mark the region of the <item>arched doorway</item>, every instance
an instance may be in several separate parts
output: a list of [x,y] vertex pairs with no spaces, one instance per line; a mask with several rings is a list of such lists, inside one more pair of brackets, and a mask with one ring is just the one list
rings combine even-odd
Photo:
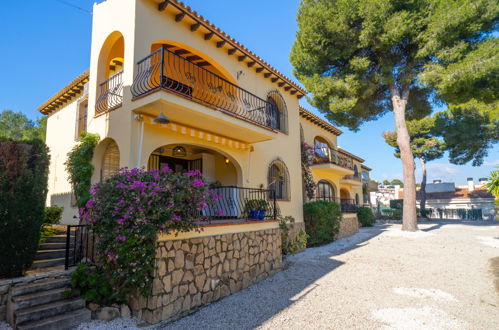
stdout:
[[351,198],[350,195],[349,191],[347,189],[343,188],[341,188],[340,191],[340,198],[343,200],[349,200]]
[[336,193],[333,185],[327,181],[325,180],[320,180],[317,185],[317,190],[316,195],[318,200],[335,201],[336,195]]

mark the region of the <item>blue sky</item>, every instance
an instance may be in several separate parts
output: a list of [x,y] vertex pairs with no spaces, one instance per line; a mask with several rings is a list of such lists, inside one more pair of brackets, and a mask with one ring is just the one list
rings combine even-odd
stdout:
[[[74,78],[88,68],[90,51],[91,23],[91,15],[85,11],[92,11],[93,0],[53,0],[33,1],[5,1],[0,12],[0,34],[2,50],[0,54],[0,110],[9,109],[22,112],[33,119],[41,116],[35,109]],[[248,1],[219,0],[215,1],[197,0],[184,0],[190,6],[286,75],[293,78],[289,55],[297,27],[295,17],[299,1],[280,0],[268,1],[258,0]],[[373,169],[370,177],[380,180],[396,178],[402,178],[401,161],[393,157],[392,149],[386,145],[381,136],[382,131],[392,130],[394,126],[393,115],[390,113],[379,120],[365,124],[358,133],[350,132],[347,128],[340,127],[345,133],[339,137],[339,145],[345,149],[366,159],[365,164]],[[490,151],[483,166],[479,167],[451,165],[446,157],[428,164],[428,180],[439,179],[465,184],[467,176],[477,178],[487,176],[492,169],[499,164],[499,146]],[[316,112],[302,100],[302,105]],[[83,9],[72,8],[67,2]],[[416,175],[418,181],[420,177],[418,168]]]

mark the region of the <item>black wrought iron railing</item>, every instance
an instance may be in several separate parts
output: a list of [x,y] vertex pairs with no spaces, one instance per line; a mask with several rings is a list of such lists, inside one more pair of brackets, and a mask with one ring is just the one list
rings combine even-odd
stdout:
[[99,88],[99,95],[96,102],[96,115],[102,114],[108,112],[117,108],[122,105],[123,93],[123,81],[122,79],[123,71],[120,71],[112,76],[104,82],[100,83]]
[[327,196],[322,197],[318,196],[320,197],[316,197],[312,200],[322,200],[332,202],[334,202],[340,205],[341,211],[345,213],[356,213],[359,206],[356,202],[355,199],[346,198],[330,197],[325,197]]
[[66,235],[65,270],[80,263],[86,261],[94,262],[94,254],[95,236],[91,230],[89,225],[68,225]]
[[137,63],[137,72],[131,90],[133,97],[136,98],[158,90],[165,90],[186,98],[197,101],[233,116],[241,118],[273,129],[279,119],[274,117],[280,112],[273,109],[274,105],[244,89],[243,89],[212,72],[165,48],[160,48],[144,58]]
[[346,180],[350,180],[361,181],[361,179],[360,175],[356,174],[352,174],[354,175],[347,175],[342,178],[342,179]]
[[279,214],[279,209],[277,204],[274,190],[247,188],[232,186],[223,186],[213,188],[216,196],[215,202],[206,209],[201,212],[206,221],[210,222],[216,220],[236,221],[247,220],[275,220]]
[[320,154],[316,152],[316,155],[314,163],[317,164],[329,164],[327,163],[338,165],[345,168],[354,170],[354,165],[353,160],[349,157],[343,154],[338,152],[335,150],[330,150],[330,151],[329,155],[325,156],[321,155]]

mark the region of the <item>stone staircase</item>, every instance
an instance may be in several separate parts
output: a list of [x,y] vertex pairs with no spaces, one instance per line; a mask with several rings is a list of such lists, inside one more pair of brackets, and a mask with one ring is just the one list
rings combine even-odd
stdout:
[[[59,231],[51,236],[45,237],[44,242],[39,247],[33,263],[31,267],[33,269],[53,267],[64,266],[65,262],[66,234],[67,233],[63,231]],[[72,243],[74,242],[74,238],[73,233],[69,241]],[[70,256],[72,256],[72,250],[73,246],[71,244],[70,249]]]
[[91,317],[91,312],[85,308],[85,301],[77,297],[65,298],[64,292],[70,291],[70,283],[68,278],[59,278],[55,279],[48,279],[20,286],[12,287],[9,293],[7,308],[7,319],[14,329],[19,330],[56,330],[69,329],[76,326],[80,323],[90,321]]

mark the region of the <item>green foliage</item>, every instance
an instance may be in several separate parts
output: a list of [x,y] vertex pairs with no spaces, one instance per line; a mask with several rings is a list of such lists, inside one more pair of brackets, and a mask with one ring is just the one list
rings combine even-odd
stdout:
[[48,149],[42,141],[37,139],[32,141],[19,142],[13,141],[0,141],[0,240],[1,244],[0,255],[0,277],[10,277],[19,276],[30,267],[37,250],[40,234],[40,230],[44,220],[44,213],[47,190],[48,170],[49,162]]
[[395,209],[400,209],[400,211],[403,207],[403,199],[392,199],[394,200],[390,200],[390,208]]
[[496,198],[497,200],[499,197],[499,170],[495,170],[490,173],[489,181],[486,185],[489,192],[493,194]]
[[436,114],[435,132],[442,136],[447,146],[450,161],[455,164],[461,165],[471,161],[473,166],[480,166],[483,162],[484,158],[488,155],[488,151],[499,139],[499,103],[486,104],[475,101],[471,101],[467,103],[458,105],[451,105],[448,110]]
[[417,209],[417,213],[419,217],[427,218],[431,215],[433,210],[431,209]]
[[59,224],[62,217],[63,212],[64,208],[56,205],[52,205],[54,206],[45,207],[45,210],[44,225],[48,225]]
[[291,238],[289,234],[290,230],[294,229],[295,219],[291,216],[287,216],[285,217],[279,217],[279,227],[281,230],[281,245],[283,254],[295,254],[300,251],[306,248],[308,235],[302,230],[299,231],[295,237]]
[[[442,157],[446,147],[444,142],[434,135],[435,131],[435,118],[431,117],[427,117],[422,119],[409,121],[406,123],[410,137],[410,143],[412,151],[414,157],[422,159],[425,161],[431,161]],[[393,132],[384,132],[383,135],[386,143],[395,148],[395,156],[400,159],[400,151],[397,142],[397,133],[392,131]]]
[[325,201],[313,201],[304,204],[304,217],[306,229],[308,236],[307,246],[315,246],[328,243],[334,240],[339,231],[339,228],[342,215],[339,205],[333,202]]
[[314,162],[315,154],[313,147],[304,142],[301,147],[301,163],[303,183],[304,188],[307,196],[309,200],[313,199],[315,195],[316,185],[313,176],[311,172],[310,167]]
[[400,220],[402,219],[403,211],[402,209],[384,209],[382,219],[395,220]]
[[375,221],[375,217],[372,211],[369,207],[359,207],[357,211],[357,216],[358,220],[363,227],[369,227],[373,226]]
[[125,302],[125,296],[113,295],[113,289],[110,284],[111,282],[101,269],[93,267],[86,263],[83,263],[78,265],[75,271],[71,275],[71,282],[72,290],[65,294],[70,297],[74,295],[74,290],[78,290],[82,298],[89,302],[97,303],[103,305],[109,305],[113,303],[118,303]]
[[270,208],[269,204],[266,200],[258,199],[254,199],[252,200],[248,200],[245,202],[244,211],[245,214],[249,214],[250,211],[268,211]]
[[27,118],[26,115],[20,112],[14,112],[10,110],[3,110],[0,114],[0,137],[19,141],[22,140],[28,140],[39,139],[45,142],[46,121],[47,117],[41,117],[35,122]]
[[76,198],[78,208],[83,208],[88,200],[91,198],[89,191],[91,187],[91,179],[94,168],[92,162],[94,151],[99,141],[99,137],[98,135],[85,132],[82,132],[79,143],[68,153],[68,157],[65,163],[66,169],[69,175],[69,181],[73,188]]
[[160,233],[174,233],[198,230],[198,223],[203,219],[202,212],[215,198],[219,198],[215,191],[207,191],[202,175],[198,170],[184,173],[176,173],[164,167],[161,171],[155,170],[147,172],[140,169],[123,170],[104,181],[93,186],[91,190],[91,197],[87,202],[81,216],[81,220],[91,225],[91,229],[98,239],[95,247],[96,255],[96,266],[112,287],[111,299],[117,299],[139,292],[145,296],[150,296],[155,266],[156,241]]

